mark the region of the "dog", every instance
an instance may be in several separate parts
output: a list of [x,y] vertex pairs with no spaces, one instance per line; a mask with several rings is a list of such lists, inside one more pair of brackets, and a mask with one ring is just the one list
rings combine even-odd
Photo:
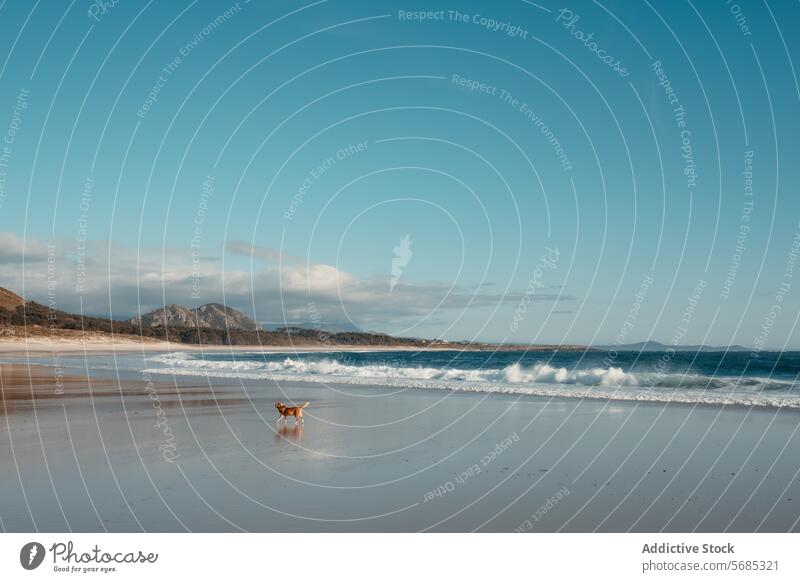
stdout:
[[278,423],[282,418],[286,423],[289,416],[295,416],[295,424],[299,423],[304,423],[303,416],[303,409],[310,404],[306,402],[300,406],[294,407],[285,406],[282,402],[275,402],[275,408],[279,411]]

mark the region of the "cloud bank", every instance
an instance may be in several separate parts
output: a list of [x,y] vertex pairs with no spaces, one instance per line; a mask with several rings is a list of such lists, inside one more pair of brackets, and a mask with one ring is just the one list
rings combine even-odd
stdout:
[[[390,276],[363,279],[328,264],[311,263],[273,249],[236,241],[226,244],[223,257],[193,255],[188,249],[143,247],[139,250],[108,242],[87,242],[85,252],[77,253],[75,239],[57,240],[47,244],[37,240],[23,241],[13,234],[0,233],[0,285],[24,294],[26,298],[44,302],[50,283],[57,308],[67,311],[114,318],[127,318],[172,303],[194,306],[204,303],[221,302],[263,322],[288,322],[309,321],[315,314],[325,321],[351,321],[360,326],[378,330],[383,323],[442,316],[444,312],[451,312],[450,318],[461,310],[519,304],[524,292],[499,293],[496,285],[454,286],[447,284],[398,284],[390,290]],[[557,288],[548,288],[535,295],[536,302],[556,302],[575,300]],[[239,264],[243,257],[253,259],[253,269],[222,268],[226,262]],[[54,259],[49,270],[42,263],[47,260],[48,244],[54,249]]]

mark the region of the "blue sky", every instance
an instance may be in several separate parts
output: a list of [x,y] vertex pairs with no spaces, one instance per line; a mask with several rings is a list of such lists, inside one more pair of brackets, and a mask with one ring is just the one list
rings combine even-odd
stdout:
[[[361,327],[410,335],[493,341],[599,343],[654,340],[797,347],[798,291],[789,260],[800,217],[796,158],[800,96],[792,63],[800,59],[792,31],[800,16],[797,5],[783,3],[597,2],[238,2],[76,2],[5,2],[0,9],[0,130],[10,139],[0,193],[0,283],[39,301],[48,300],[48,245],[52,245],[51,299],[62,309],[123,318],[168,303],[224,302],[262,321],[351,320]],[[412,242],[393,270],[394,251],[405,234]],[[541,262],[555,248],[559,259]]]

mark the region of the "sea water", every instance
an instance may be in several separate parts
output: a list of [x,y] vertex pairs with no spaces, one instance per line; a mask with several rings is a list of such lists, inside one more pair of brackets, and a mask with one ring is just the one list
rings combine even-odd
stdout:
[[800,369],[800,352],[760,352],[757,357],[749,352],[612,352],[613,358],[605,351],[552,352],[532,351],[350,351],[310,352],[288,350],[284,353],[218,351],[213,353],[181,352],[147,355],[132,359],[116,358],[116,365],[130,369],[137,361],[141,371],[147,374],[346,384],[507,393],[536,396],[693,403],[748,406],[800,408],[800,391],[797,386]]

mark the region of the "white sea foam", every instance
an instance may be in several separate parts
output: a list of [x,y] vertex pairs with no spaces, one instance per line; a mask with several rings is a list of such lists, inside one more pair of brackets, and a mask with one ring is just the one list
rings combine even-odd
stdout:
[[205,360],[183,352],[152,357],[149,361],[165,366],[144,370],[152,374],[199,376],[253,380],[272,379],[282,381],[322,382],[342,384],[377,385],[559,397],[777,407],[800,408],[800,395],[789,394],[793,383],[763,378],[729,378],[682,374],[630,373],[618,367],[574,369],[541,364],[526,367],[516,364],[500,369],[470,369],[399,366],[379,364],[356,366],[329,359],[304,359],[288,357],[275,361],[231,360]]

